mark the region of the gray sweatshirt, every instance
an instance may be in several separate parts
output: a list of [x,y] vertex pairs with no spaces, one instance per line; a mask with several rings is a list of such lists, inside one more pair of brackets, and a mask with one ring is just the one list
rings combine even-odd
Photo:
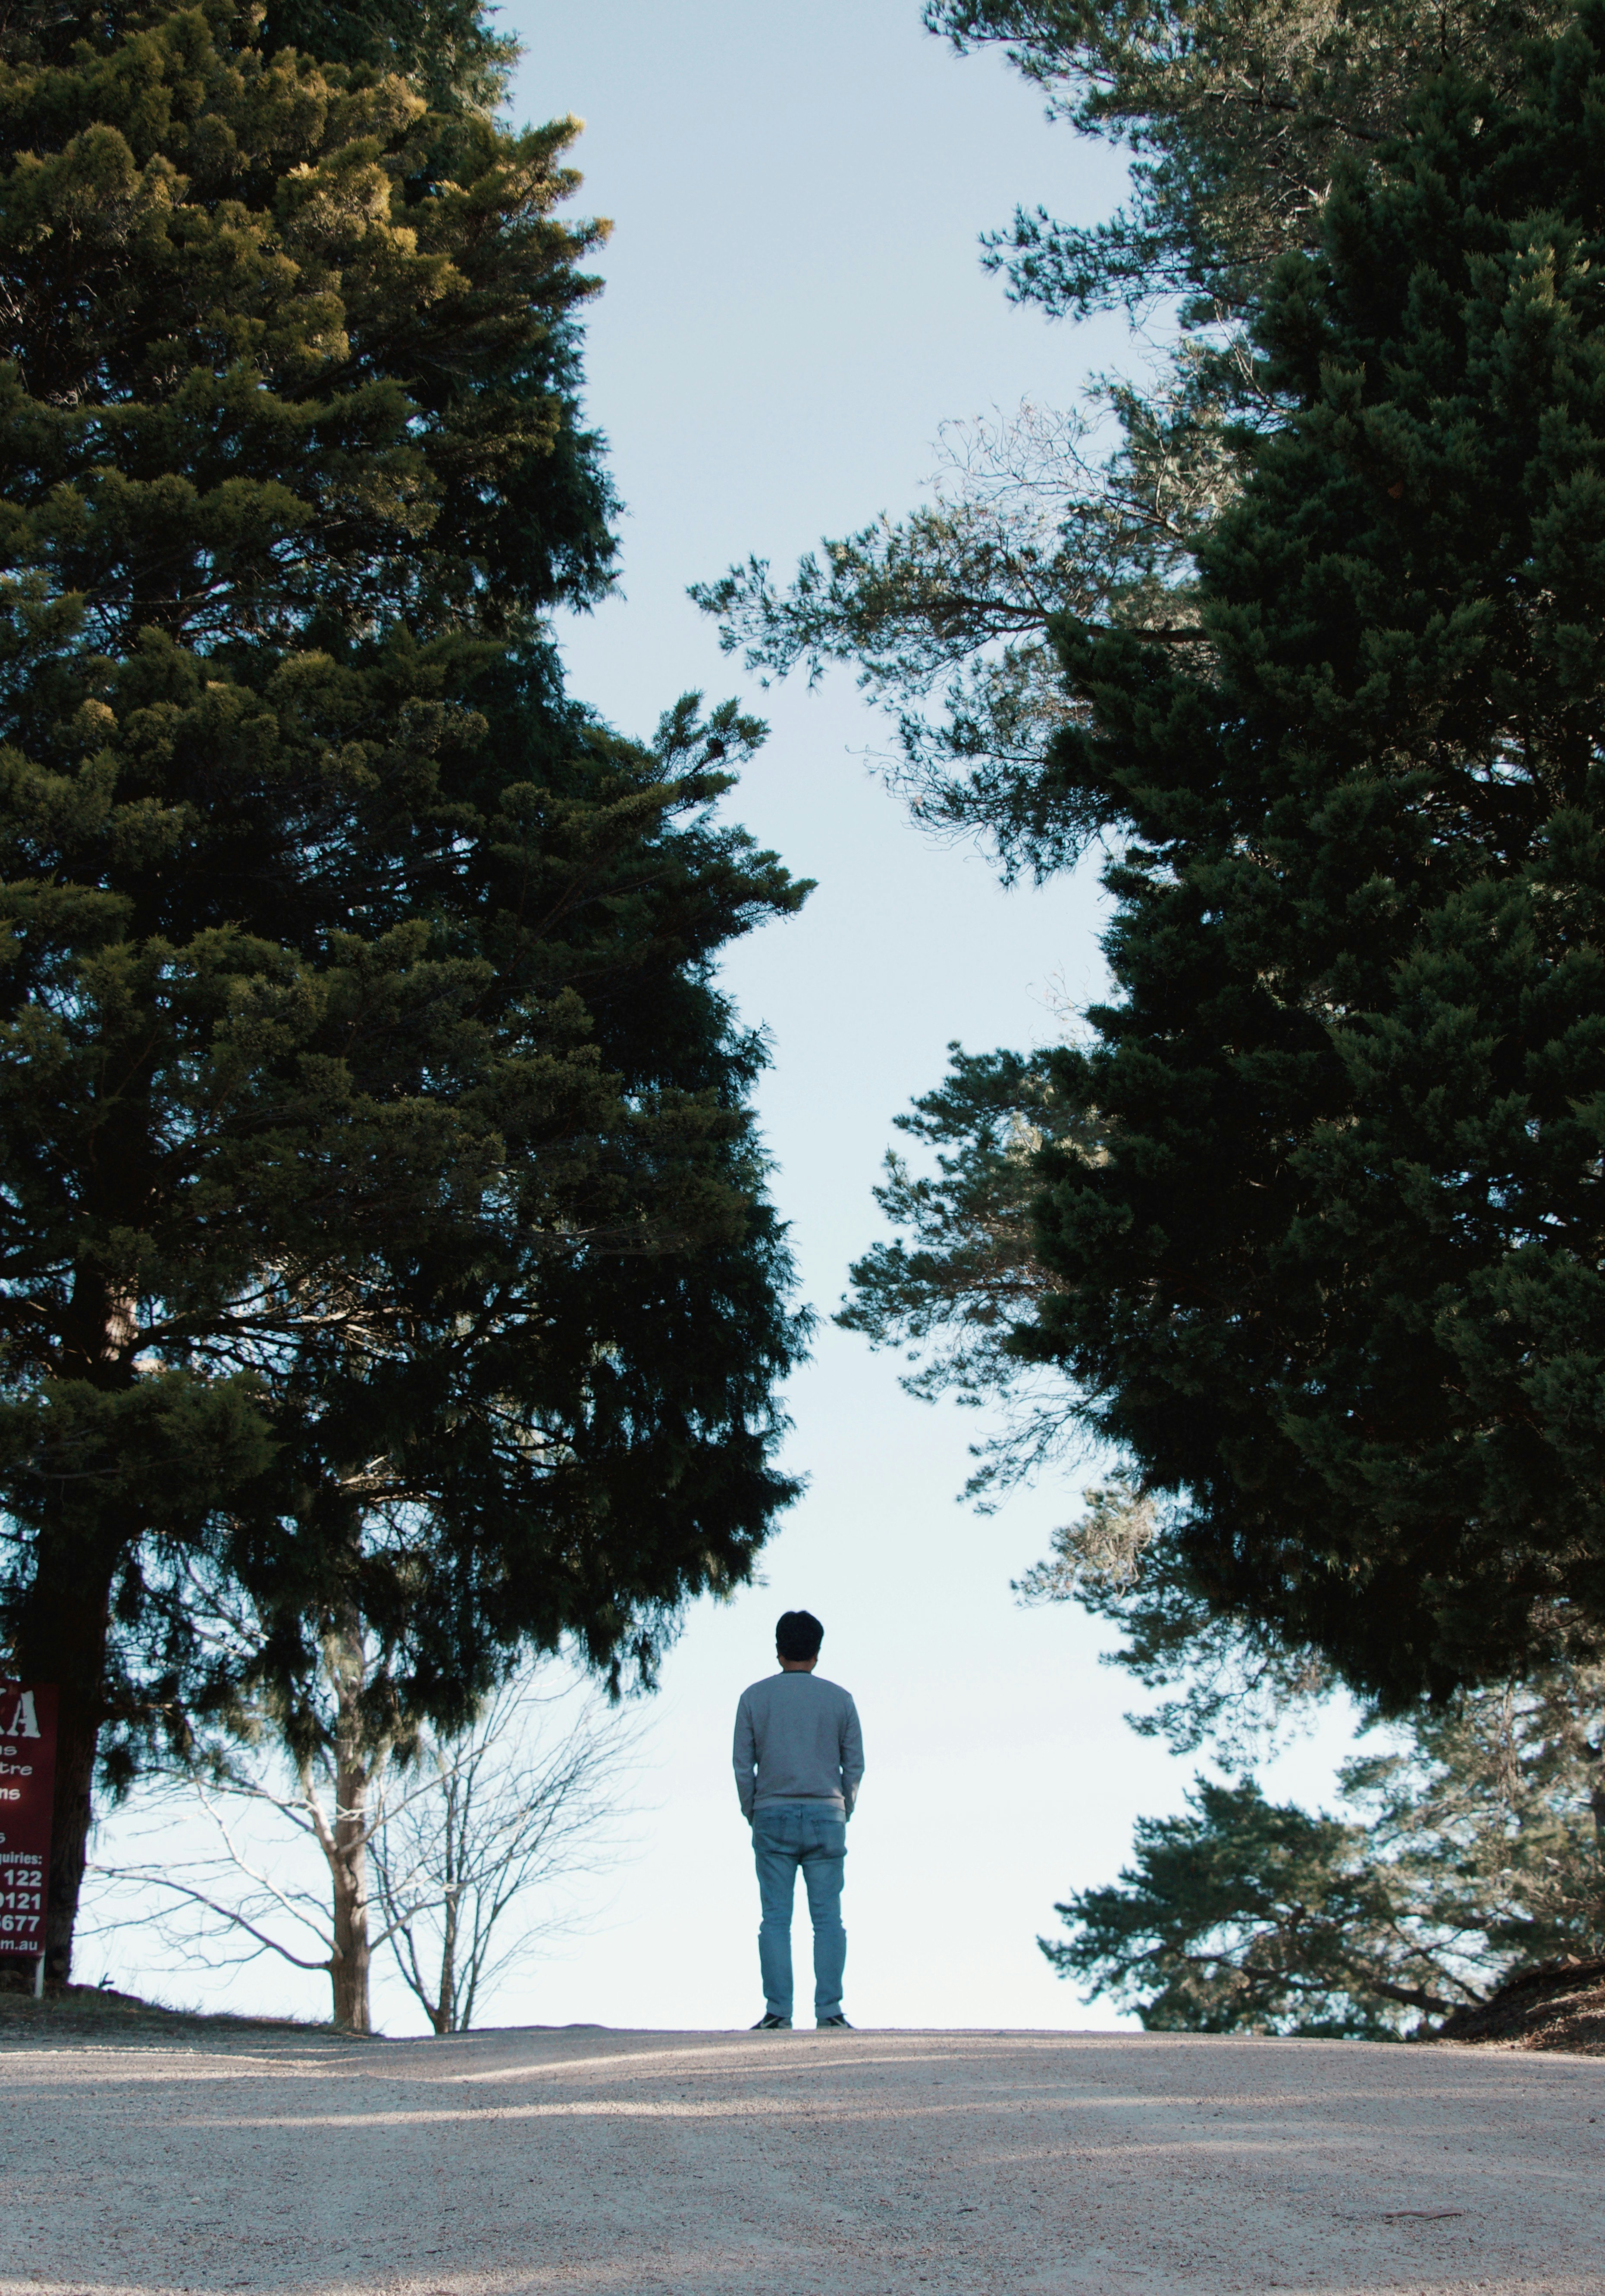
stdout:
[[811,1673],[782,1671],[753,1684],[742,1693],[737,1712],[733,1759],[742,1813],[750,1819],[756,1806],[778,1800],[814,1800],[829,1802],[851,1816],[864,1767],[861,1732],[853,1700],[844,1689]]

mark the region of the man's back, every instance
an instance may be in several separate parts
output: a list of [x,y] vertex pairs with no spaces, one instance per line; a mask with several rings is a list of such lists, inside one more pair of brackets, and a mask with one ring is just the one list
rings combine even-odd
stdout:
[[742,1693],[737,1710],[733,1757],[743,1812],[750,1818],[755,1808],[770,1801],[821,1800],[850,1815],[864,1769],[861,1734],[854,1702],[844,1688],[811,1672],[786,1671],[764,1677]]

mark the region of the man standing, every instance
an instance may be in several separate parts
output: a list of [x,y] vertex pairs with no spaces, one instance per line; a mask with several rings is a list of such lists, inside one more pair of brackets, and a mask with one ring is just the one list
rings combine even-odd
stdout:
[[854,1702],[848,1692],[814,1674],[824,1634],[821,1624],[807,1611],[787,1611],[778,1622],[776,1639],[780,1672],[750,1685],[737,1703],[733,1761],[742,1812],[751,1822],[761,1906],[759,1948],[766,2011],[753,2030],[789,2030],[793,2021],[791,1926],[796,1873],[803,1873],[813,1931],[816,2025],[820,2029],[850,2030],[841,2005],[846,1940],[840,1913],[846,1832],[864,1767],[861,1734]]

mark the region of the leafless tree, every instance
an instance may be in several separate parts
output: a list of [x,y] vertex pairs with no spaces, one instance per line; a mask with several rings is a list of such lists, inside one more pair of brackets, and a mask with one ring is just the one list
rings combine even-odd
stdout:
[[[96,1930],[152,1929],[177,1958],[213,1969],[274,1956],[295,1968],[330,1974],[336,2022],[369,2030],[371,1956],[388,1944],[438,2033],[463,2030],[498,1977],[572,1917],[568,1906],[550,1903],[531,1919],[529,1895],[597,1870],[617,1849],[617,1797],[639,1739],[636,1723],[548,1664],[532,1667],[492,1695],[469,1728],[454,1737],[418,1737],[399,1748],[339,1726],[357,1703],[360,1652],[343,1644],[328,1657],[333,1728],[297,1761],[267,1726],[254,1742],[212,1745],[203,1765],[175,1766],[144,1789],[133,1815],[134,1845],[152,1854],[93,1863]],[[128,1909],[129,1891],[153,1894],[159,1911]]]
[[[551,1886],[595,1870],[613,1854],[621,1774],[636,1750],[636,1730],[592,1697],[554,1728],[555,1716],[568,1702],[527,1677],[496,1693],[472,1728],[457,1739],[424,1741],[410,1768],[414,1783],[373,1839],[371,1860],[384,1931],[403,1980],[424,2009],[437,2035],[467,2030],[482,1998],[499,1979],[571,1917],[551,1897]],[[536,1890],[543,1891],[543,1914],[532,1918],[530,1903]]]

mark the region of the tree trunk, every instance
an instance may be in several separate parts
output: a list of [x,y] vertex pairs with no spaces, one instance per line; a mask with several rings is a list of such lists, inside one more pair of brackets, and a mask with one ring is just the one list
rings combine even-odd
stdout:
[[21,1679],[55,1684],[59,1696],[45,1948],[46,1982],[62,1986],[70,1976],[75,1924],[86,1862],[99,1732],[105,1714],[104,1673],[115,1554],[86,1552],[86,1545],[47,1514],[39,1532],[34,1583],[21,1606],[11,1660]]
[[444,1909],[442,1956],[438,2008],[431,2019],[438,2036],[457,2030],[456,1939],[457,1910],[456,1891],[448,1889]]
[[438,2013],[433,2021],[437,2034],[451,2033],[457,2029],[457,1944],[460,1890],[461,1833],[463,1791],[461,1776],[454,1772],[448,1780],[445,1796],[445,1890],[442,1931],[442,1953]]
[[332,1861],[333,1951],[331,1962],[333,2020],[340,2025],[364,2034],[371,2030],[370,1983],[371,1956],[368,1927],[368,1882],[366,1833],[367,1775],[365,1768],[349,1769],[342,1764],[339,1772],[339,1808],[335,1817],[336,1857]]
[[[86,1863],[100,1731],[106,1716],[106,1666],[113,1580],[132,1531],[124,1509],[95,1497],[110,1459],[94,1456],[98,1428],[84,1450],[53,1459],[51,1433],[45,1432],[41,1472],[45,1493],[37,1518],[33,1582],[17,1606],[10,1659],[21,1679],[54,1684],[59,1694],[45,1948],[46,1982],[61,1986],[70,1979],[77,1915]],[[110,1399],[126,1391],[133,1377],[128,1360],[136,1343],[136,1300],[108,1285],[92,1267],[81,1267],[75,1279],[54,1372]]]
[[364,1743],[359,1702],[363,1681],[364,1652],[360,1621],[354,1611],[347,1613],[328,1644],[329,1665],[336,1698],[335,1751],[336,1805],[333,1826],[333,1852],[330,1858],[333,1889],[333,1953],[330,1964],[333,2021],[355,2032],[371,2031],[368,1843],[371,1759]]

